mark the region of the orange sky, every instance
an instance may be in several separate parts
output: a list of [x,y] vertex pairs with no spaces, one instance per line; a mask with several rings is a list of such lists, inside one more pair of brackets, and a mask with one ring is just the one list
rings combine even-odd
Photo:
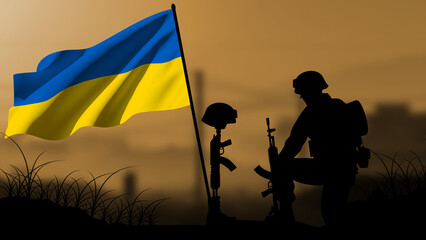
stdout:
[[[237,124],[231,125],[224,130],[224,138],[231,138],[234,144],[226,149],[226,154],[238,167],[234,173],[223,172],[223,201],[239,191],[253,196],[262,191],[266,183],[251,171],[258,163],[267,166],[266,152],[267,148],[265,118],[269,116],[274,127],[283,121],[294,121],[300,109],[300,102],[292,91],[291,80],[303,71],[313,69],[322,73],[330,86],[327,92],[346,101],[360,99],[367,112],[372,112],[379,102],[407,102],[413,111],[426,112],[426,60],[425,1],[383,0],[340,1],[336,0],[317,1],[313,0],[289,1],[274,0],[254,1],[226,1],[158,0],[154,1],[132,0],[78,0],[70,1],[42,0],[24,1],[0,0],[0,44],[2,52],[0,59],[0,125],[4,132],[7,125],[8,110],[13,104],[13,74],[34,71],[39,61],[48,54],[61,50],[87,48],[96,44],[132,24],[153,14],[170,8],[171,2],[176,4],[185,55],[194,93],[198,94],[195,87],[195,71],[203,71],[205,82],[203,108],[216,101],[226,102],[238,110]],[[46,160],[61,158],[67,160],[49,171],[58,174],[67,173],[75,169],[97,173],[109,172],[128,165],[136,165],[140,188],[150,188],[165,195],[178,196],[178,192],[187,191],[193,187],[195,166],[194,136],[189,108],[169,112],[151,113],[137,115],[121,126],[109,129],[83,128],[67,140],[51,142],[21,135],[17,139],[32,156],[47,149]],[[2,141],[0,148],[7,149],[8,161],[1,161],[1,167],[20,163],[19,155],[9,142]],[[277,145],[281,148],[289,129],[277,129]],[[201,125],[205,147],[213,134],[213,129]],[[207,157],[208,149],[204,148]]]

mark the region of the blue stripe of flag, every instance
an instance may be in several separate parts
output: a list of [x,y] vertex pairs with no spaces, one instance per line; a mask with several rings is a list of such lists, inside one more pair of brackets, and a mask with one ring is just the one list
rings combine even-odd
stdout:
[[37,68],[37,72],[14,74],[14,106],[24,105],[46,101],[65,89],[82,82],[101,77],[123,73],[130,71],[142,65],[152,63],[164,63],[181,56],[172,10],[166,10],[145,19],[123,30],[115,35],[92,47],[87,49],[62,51],[51,54],[41,60]]

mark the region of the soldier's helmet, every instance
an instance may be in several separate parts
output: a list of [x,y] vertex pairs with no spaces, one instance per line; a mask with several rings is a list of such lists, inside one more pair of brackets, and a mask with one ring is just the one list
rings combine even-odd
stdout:
[[237,113],[238,112],[229,105],[224,103],[214,103],[207,107],[207,108],[204,115],[201,120],[206,124],[213,127],[217,129],[223,129],[225,128],[227,124],[236,123]]
[[294,92],[297,94],[301,94],[312,93],[320,92],[328,87],[328,85],[321,74],[315,71],[307,71],[302,73],[295,79],[293,81]]

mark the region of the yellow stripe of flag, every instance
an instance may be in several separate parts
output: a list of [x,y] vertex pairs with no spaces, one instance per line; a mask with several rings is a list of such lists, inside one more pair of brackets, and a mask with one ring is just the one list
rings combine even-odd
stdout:
[[6,131],[7,136],[18,134],[30,134],[41,138],[53,140],[66,138],[82,127],[89,126],[109,127],[122,124],[135,114],[144,112],[168,110],[180,108],[190,105],[190,102],[174,18],[172,10],[167,10],[147,18],[133,25],[89,49],[60,51],[46,56],[38,65],[37,72],[14,74],[15,102],[9,112],[8,127]]

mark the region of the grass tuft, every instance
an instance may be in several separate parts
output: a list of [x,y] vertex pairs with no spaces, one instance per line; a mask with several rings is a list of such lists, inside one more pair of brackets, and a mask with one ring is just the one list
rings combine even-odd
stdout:
[[82,209],[91,217],[102,220],[110,224],[146,225],[150,225],[154,224],[160,215],[157,207],[167,199],[159,199],[151,202],[140,199],[141,195],[147,190],[142,191],[133,199],[129,199],[129,196],[123,194],[116,196],[113,195],[113,190],[106,190],[106,183],[115,175],[131,167],[125,167],[117,170],[111,173],[107,173],[96,176],[89,172],[91,178],[88,182],[82,178],[75,178],[72,176],[77,170],[71,172],[61,179],[56,176],[48,181],[44,180],[40,177],[40,173],[43,168],[60,160],[55,160],[42,163],[38,163],[42,156],[45,152],[40,153],[31,165],[19,144],[13,138],[7,137],[20,151],[24,164],[23,169],[11,164],[12,172],[0,169],[5,178],[0,183],[0,194],[5,198],[22,198],[44,200],[48,200],[58,205],[65,207],[74,207]]
[[377,172],[380,178],[370,179],[370,180],[376,187],[372,190],[368,185],[368,189],[361,189],[367,197],[371,197],[371,195],[378,194],[379,191],[385,196],[390,199],[403,195],[409,195],[416,192],[426,190],[426,167],[420,157],[414,152],[410,151],[411,156],[408,158],[399,156],[397,153],[391,156],[372,151],[372,152],[382,164],[384,171],[382,172]]

